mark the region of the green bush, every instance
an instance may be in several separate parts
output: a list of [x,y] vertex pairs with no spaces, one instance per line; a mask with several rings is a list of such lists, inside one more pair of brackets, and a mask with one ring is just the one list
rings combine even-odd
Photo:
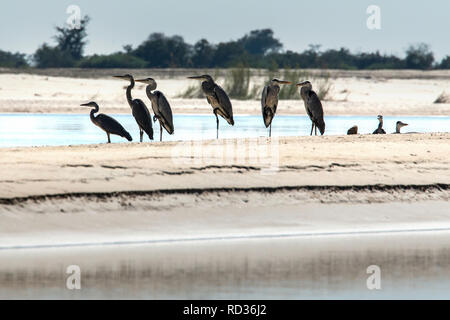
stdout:
[[450,69],[450,56],[446,56],[441,62],[442,63],[438,66],[442,69]]
[[60,67],[64,68],[69,67],[75,67],[75,61],[72,57],[70,53],[62,51],[56,47],[51,47],[45,43],[40,47],[38,48],[33,57],[36,64],[36,67],[41,68],[56,68]]
[[406,68],[411,69],[420,69],[424,70],[432,68],[434,60],[434,56],[430,49],[428,45],[421,43],[422,44],[412,45],[407,49],[406,53],[407,55],[405,60]]
[[28,64],[25,58],[25,54],[15,53],[8,52],[0,50],[0,67],[11,68],[19,68],[28,67]]

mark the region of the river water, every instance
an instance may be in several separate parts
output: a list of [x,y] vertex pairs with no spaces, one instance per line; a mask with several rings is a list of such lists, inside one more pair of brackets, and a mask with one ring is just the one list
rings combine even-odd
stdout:
[[[88,114],[0,114],[0,147],[63,145],[103,143],[107,141],[106,134],[100,129],[92,124]],[[174,115],[174,123],[175,131],[173,135],[163,134],[163,141],[175,141],[213,139],[216,137],[216,122],[213,113],[203,115]],[[395,132],[395,122],[400,120],[410,125],[403,128],[401,132],[450,132],[450,116],[432,117],[402,116],[400,117],[384,117],[384,127],[387,133]],[[263,124],[261,116],[251,115],[253,116],[236,115],[234,126],[230,126],[221,118],[219,138],[241,138],[267,136],[268,132]],[[358,125],[360,133],[372,133],[379,123],[376,117],[360,116],[329,116],[325,118],[326,124],[326,135],[339,135],[346,134],[346,130],[354,125]],[[272,136],[289,136],[310,135],[311,123],[307,116],[276,116],[273,122]],[[139,130],[134,118],[130,115],[111,115],[119,121],[132,136],[134,141],[139,141]],[[154,128],[154,141],[159,141],[159,124],[155,123]],[[112,142],[127,142],[122,137],[112,136]],[[149,141],[147,136],[144,141]]]

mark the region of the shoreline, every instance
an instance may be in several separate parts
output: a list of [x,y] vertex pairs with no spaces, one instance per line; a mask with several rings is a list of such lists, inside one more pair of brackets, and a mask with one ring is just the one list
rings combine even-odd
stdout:
[[[0,115],[8,115],[6,116],[15,115],[68,115],[66,116],[75,115],[85,115],[89,116],[89,114],[84,111],[72,110],[74,111],[58,111],[54,110],[47,112],[41,112],[37,111],[31,112],[25,112],[21,111],[13,112],[2,112],[0,107]],[[439,118],[450,117],[450,115],[445,114],[413,113],[410,114],[406,113],[401,113],[399,114],[389,114],[384,117],[394,117],[392,116],[401,117],[434,117]],[[373,114],[363,113],[356,113],[358,114],[350,113],[333,113],[329,114],[324,115],[325,118],[329,116],[334,117],[344,117],[367,116],[373,116]],[[178,113],[174,114],[174,116],[188,116],[192,115],[205,116],[209,116],[214,115],[214,113],[203,110],[201,112],[195,111],[190,112]],[[288,112],[283,112],[277,113],[277,117],[298,116],[307,117],[307,113]],[[127,111],[120,109],[119,108],[116,112],[108,113],[110,116],[119,115],[132,115],[131,110]],[[249,113],[234,113],[234,116],[246,117],[247,116],[261,116],[257,111]],[[442,133],[440,132],[431,132],[434,133]],[[287,100],[290,101],[296,101],[294,100]]]
[[[165,189],[134,191],[90,192],[33,195],[25,197],[0,198],[0,205],[11,206],[20,205],[29,202],[36,203],[50,201],[62,201],[66,200],[70,201],[83,200],[96,202],[97,200],[110,201],[117,197],[122,198],[130,198],[143,197],[148,198],[166,196],[187,195],[198,196],[216,194],[228,194],[232,193],[241,194],[257,193],[268,194],[272,194],[288,192],[296,192],[311,193],[320,191],[328,194],[335,193],[364,194],[366,198],[360,199],[355,198],[351,200],[351,196],[347,196],[348,203],[371,203],[369,202],[383,203],[382,199],[371,200],[367,199],[368,194],[374,193],[399,194],[406,191],[431,193],[438,192],[442,192],[444,196],[439,199],[450,199],[450,184],[438,183],[434,184],[421,184],[399,185],[394,184],[348,185],[310,185],[269,187],[229,188],[206,188],[198,189],[194,188],[176,189]],[[412,197],[400,201],[426,201],[423,199],[416,200]],[[332,200],[328,199],[329,204],[335,202]],[[394,200],[390,199],[384,202],[389,202]],[[323,203],[327,201],[321,200]]]
[[306,136],[293,137],[208,140],[155,143],[126,143],[64,146],[0,148],[0,199],[22,198],[56,194],[108,194],[116,192],[157,192],[161,190],[216,190],[276,190],[280,188],[321,188],[325,186],[356,188],[385,185],[396,186],[446,186],[450,184],[450,174],[448,158],[450,151],[450,133],[426,133],[424,134],[335,136],[310,137]]

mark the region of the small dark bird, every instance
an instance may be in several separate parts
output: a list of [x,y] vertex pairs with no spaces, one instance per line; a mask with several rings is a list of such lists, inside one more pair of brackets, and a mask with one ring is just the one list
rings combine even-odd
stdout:
[[406,123],[401,122],[403,121],[397,121],[396,125],[396,129],[395,134],[399,134],[401,133],[400,131],[402,127],[407,126],[409,125]]
[[93,108],[90,113],[90,118],[92,122],[106,132],[108,139],[108,143],[111,143],[110,136],[112,134],[120,136],[125,138],[129,141],[132,141],[132,137],[123,127],[120,123],[113,118],[107,115],[103,114],[99,114],[95,117],[95,113],[99,112],[99,105],[95,102],[91,102],[84,104],[80,105],[88,107]]
[[356,126],[354,126],[349,129],[348,128],[347,135],[354,135],[358,134],[358,126],[354,125]]
[[276,79],[272,79],[270,84],[264,87],[261,100],[262,114],[264,122],[266,128],[270,126],[269,131],[269,138],[271,135],[271,124],[276,112],[278,103],[278,97],[280,90],[280,84],[291,84],[291,82]]
[[312,126],[310,135],[312,136],[313,130],[315,128],[315,135],[317,135],[317,129],[318,127],[322,136],[325,131],[325,126],[323,108],[320,100],[316,93],[312,89],[312,84],[308,81],[304,81],[296,85],[297,87],[301,87],[300,91],[300,95],[304,102],[306,111],[309,117],[312,122]]
[[214,81],[211,76],[207,75],[200,76],[192,76],[187,78],[191,79],[202,80],[202,89],[206,97],[208,102],[213,108],[213,112],[216,117],[217,128],[216,137],[218,140],[219,126],[219,122],[218,115],[224,118],[230,125],[234,126],[233,114],[232,105],[228,96],[224,90],[218,85]]
[[382,115],[378,115],[377,118],[379,120],[379,124],[377,129],[372,133],[374,134],[386,134],[385,130],[383,128],[383,117]]
[[174,131],[172,110],[169,103],[166,98],[162,92],[156,90],[157,84],[155,80],[151,78],[139,80],[135,81],[147,84],[146,89],[146,93],[151,102],[154,114],[153,121],[159,120],[160,126],[160,141],[162,141],[162,126],[171,135]]
[[134,79],[132,75],[127,74],[123,76],[113,76],[114,78],[118,78],[124,80],[130,81],[130,85],[126,88],[126,97],[129,105],[132,110],[132,114],[134,117],[139,127],[140,131],[140,142],[143,142],[143,136],[144,130],[152,141],[153,139],[153,131],[151,117],[150,113],[148,109],[142,100],[138,99],[132,99],[131,92],[135,85]]

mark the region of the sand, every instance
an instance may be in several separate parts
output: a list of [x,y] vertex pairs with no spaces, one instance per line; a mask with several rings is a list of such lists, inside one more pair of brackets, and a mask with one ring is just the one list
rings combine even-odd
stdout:
[[[433,71],[426,72],[412,71],[357,72],[353,71],[323,71],[315,70],[313,74],[329,73],[332,77],[330,81],[331,89],[329,96],[323,103],[326,115],[446,115],[450,115],[450,104],[433,104],[437,97],[450,88],[450,73]],[[126,82],[108,77],[128,70],[35,70],[40,74],[16,73],[0,73],[0,112],[51,113],[86,113],[78,104],[93,100],[97,101],[105,113],[130,113],[125,97]],[[188,74],[204,72],[202,70],[158,71],[149,70],[149,75],[145,71],[130,70],[138,77],[154,76],[158,83],[158,89],[165,93],[175,113],[211,113],[211,108],[204,99],[184,99],[179,96],[191,85],[201,85],[196,81],[185,79]],[[232,100],[234,114],[260,114],[260,102],[256,100]],[[277,114],[305,114],[304,105],[299,99],[280,101]],[[260,73],[254,72],[250,86],[255,86],[262,89],[266,78]],[[133,96],[149,103],[143,85],[138,84],[133,92]],[[223,78],[218,78],[218,83],[223,85]],[[312,80],[314,85],[318,85],[317,81]],[[98,73],[99,78],[94,76]]]
[[0,199],[58,194],[123,192],[130,191],[188,190],[247,188],[271,188],[309,186],[362,186],[383,184],[388,185],[429,185],[450,183],[449,159],[450,149],[450,134],[420,134],[302,137],[211,140],[189,142],[137,143],[106,144],[59,147],[0,148]]

